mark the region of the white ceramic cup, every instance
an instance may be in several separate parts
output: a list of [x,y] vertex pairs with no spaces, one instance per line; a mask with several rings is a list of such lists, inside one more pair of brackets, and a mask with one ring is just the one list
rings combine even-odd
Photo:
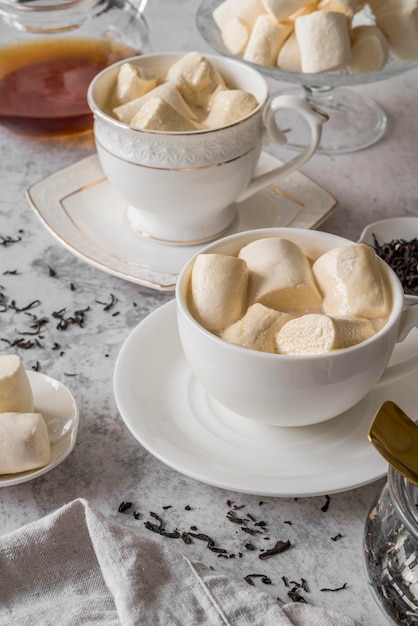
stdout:
[[[418,326],[418,305],[405,309],[402,285],[394,272],[379,258],[382,268],[387,275],[391,289],[393,302],[389,319],[383,328],[372,337],[357,345],[323,354],[307,355],[285,355],[260,352],[229,343],[206,330],[196,321],[189,310],[188,299],[191,272],[195,256],[182,269],[177,282],[176,293],[178,328],[182,348],[195,377],[210,394],[223,405],[242,416],[261,423],[279,426],[303,426],[328,420],[351,408],[365,396],[379,381],[387,383],[418,370],[418,356],[387,367],[396,343],[402,341],[413,327]],[[249,231],[227,237],[206,246],[200,253],[238,254],[241,248],[256,239],[267,237],[283,237],[297,243],[311,259],[333,248],[354,243],[338,236],[318,231],[287,228],[272,228]]]
[[[88,101],[95,118],[94,131],[98,156],[106,176],[122,198],[128,203],[128,219],[135,230],[149,237],[172,243],[189,244],[210,240],[221,235],[233,222],[236,212],[235,204],[298,168],[313,155],[320,141],[323,124],[328,117],[300,98],[292,96],[276,96],[270,102],[267,83],[260,73],[242,62],[214,55],[204,55],[221,73],[228,86],[252,92],[259,103],[258,107],[243,119],[218,129],[202,130],[187,132],[166,132],[135,129],[113,118],[109,106],[109,94],[113,91],[121,62],[110,66],[95,77],[88,90]],[[297,111],[308,124],[311,132],[309,144],[302,153],[273,170],[253,177],[265,138],[283,144],[287,139],[275,122],[275,111],[289,108]],[[164,75],[185,53],[163,53],[134,57],[128,61]]]

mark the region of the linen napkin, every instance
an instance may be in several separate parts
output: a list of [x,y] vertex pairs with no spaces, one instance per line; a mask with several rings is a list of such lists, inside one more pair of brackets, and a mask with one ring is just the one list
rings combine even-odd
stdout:
[[187,558],[106,518],[83,499],[77,499],[51,514],[16,531],[0,538],[0,626],[57,626],[91,624],[109,626],[274,626],[358,626],[357,622],[350,617],[309,605],[296,603],[280,605],[269,595],[249,586],[245,581],[234,580],[200,563],[194,563]]

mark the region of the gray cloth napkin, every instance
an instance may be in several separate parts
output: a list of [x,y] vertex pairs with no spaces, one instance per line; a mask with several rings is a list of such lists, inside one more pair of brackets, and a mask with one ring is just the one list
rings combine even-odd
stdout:
[[108,626],[200,626],[358,626],[357,622],[349,617],[304,604],[288,604],[281,606],[269,595],[252,588],[244,581],[234,580],[200,563],[195,563],[157,543],[111,521],[91,507],[86,500],[77,499],[49,515],[10,534],[0,537],[0,624],[10,626],[31,626],[96,624]]

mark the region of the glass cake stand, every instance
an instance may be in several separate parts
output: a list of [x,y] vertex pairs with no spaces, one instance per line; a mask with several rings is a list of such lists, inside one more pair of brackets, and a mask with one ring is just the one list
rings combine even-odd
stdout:
[[[387,128],[387,116],[380,106],[368,97],[349,87],[385,80],[418,66],[418,59],[406,62],[393,55],[381,71],[351,74],[343,70],[313,74],[292,72],[244,61],[263,74],[267,78],[276,81],[293,83],[299,86],[285,92],[299,95],[329,115],[329,121],[324,125],[321,143],[317,152],[332,154],[353,152],[371,146],[382,138]],[[196,15],[196,25],[202,36],[213,49],[223,55],[242,60],[229,52],[224,43],[219,29],[212,16],[214,8],[220,4],[223,0],[202,0]],[[294,116],[281,113],[281,127],[286,129],[287,147],[299,150],[306,145],[308,130]],[[372,17],[366,10],[356,16],[357,23],[371,23]],[[275,85],[270,84],[272,90],[276,89]]]

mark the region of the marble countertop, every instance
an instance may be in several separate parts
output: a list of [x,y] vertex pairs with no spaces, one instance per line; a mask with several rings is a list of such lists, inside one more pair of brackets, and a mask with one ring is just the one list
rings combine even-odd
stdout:
[[[85,263],[54,239],[33,212],[24,194],[28,187],[52,173],[95,153],[91,134],[69,140],[38,140],[12,134],[0,128],[1,193],[0,198],[0,295],[16,305],[0,311],[0,351],[5,354],[13,350],[21,356],[26,368],[40,371],[64,383],[75,396],[81,416],[76,446],[66,460],[52,471],[32,481],[0,490],[0,534],[6,534],[80,496],[87,499],[104,514],[144,535],[150,532],[144,525],[152,510],[163,518],[167,528],[196,527],[237,558],[220,558],[199,541],[186,545],[155,534],[155,539],[186,553],[189,558],[199,560],[239,578],[256,572],[268,575],[273,583],[265,586],[258,578],[256,585],[279,599],[290,602],[285,581],[307,580],[308,590],[299,592],[307,602],[347,613],[365,626],[386,626],[387,620],[376,605],[363,572],[363,529],[367,513],[385,478],[362,487],[329,496],[276,498],[239,493],[203,484],[168,467],[144,449],[130,434],[117,410],[111,384],[117,354],[128,335],[147,315],[174,297],[172,292],[163,293],[119,279]],[[363,151],[337,156],[317,155],[301,170],[337,197],[339,205],[320,228],[356,240],[365,225],[380,218],[418,215],[418,119],[416,112],[418,69],[389,80],[355,88],[374,98],[385,110],[389,119],[389,130],[379,143]],[[210,51],[193,24],[198,0],[150,2],[146,12],[151,31],[151,49]],[[41,337],[29,347],[9,347],[28,320],[20,309],[37,300],[36,315],[46,320]],[[260,536],[244,536],[227,518],[229,509],[243,506],[239,510],[267,523],[269,543]],[[292,550],[260,564],[258,550],[274,540],[291,540]],[[59,329],[53,313],[64,309],[67,315],[84,310],[83,324]],[[117,509],[122,501],[132,501],[132,509],[120,514]],[[251,541],[258,548],[252,552],[243,546]],[[342,590],[329,593],[320,590],[345,586]],[[132,514],[132,510],[141,513],[138,520]],[[113,307],[104,306],[113,299]],[[276,85],[278,91],[287,85]]]

